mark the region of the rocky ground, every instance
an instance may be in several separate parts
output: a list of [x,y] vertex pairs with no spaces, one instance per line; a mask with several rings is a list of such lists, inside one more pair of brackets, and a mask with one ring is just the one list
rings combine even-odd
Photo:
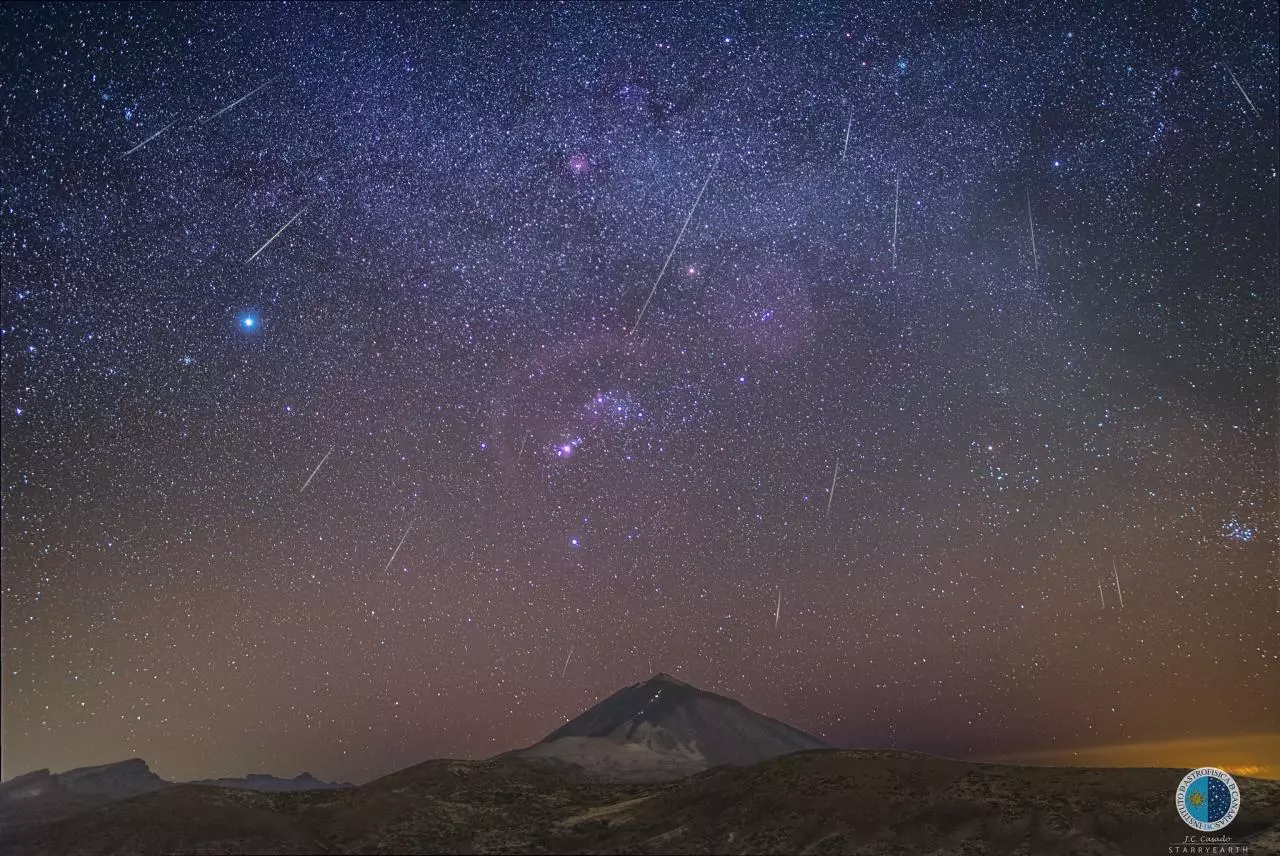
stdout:
[[[353,789],[291,793],[266,793],[182,784],[125,800],[46,825],[4,832],[0,850],[10,854],[207,853],[701,853],[998,854],[1163,854],[1190,831],[1175,814],[1173,794],[1185,770],[1015,767],[953,761],[902,752],[821,750],[790,755],[746,767],[721,767],[668,784],[610,784],[556,760],[504,757],[479,762],[431,761]],[[1225,834],[1254,846],[1250,856],[1280,852],[1280,782],[1241,778],[1242,810]]]

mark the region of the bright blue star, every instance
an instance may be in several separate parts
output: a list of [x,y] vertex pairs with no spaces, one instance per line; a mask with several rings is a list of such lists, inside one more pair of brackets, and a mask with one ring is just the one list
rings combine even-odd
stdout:
[[240,326],[247,332],[255,330],[258,325],[258,320],[253,314],[246,314],[241,317],[240,322]]

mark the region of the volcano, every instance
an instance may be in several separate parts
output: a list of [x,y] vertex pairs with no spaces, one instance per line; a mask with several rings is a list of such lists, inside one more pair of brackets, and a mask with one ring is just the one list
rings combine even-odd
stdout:
[[522,757],[555,759],[576,765],[597,776],[614,781],[658,781],[678,778],[720,765],[744,766],[799,751],[833,748],[820,739],[762,714],[756,713],[737,701],[700,689],[662,672],[643,682],[623,688],[549,734],[537,744],[511,754]]
[[[529,748],[482,760],[431,759],[354,788],[275,791],[164,783],[139,760],[53,775],[43,770],[0,784],[0,853],[16,856],[206,853],[817,853],[881,856],[915,853],[1114,855],[1165,852],[1187,831],[1171,796],[1186,770],[1027,767],[951,760],[894,750],[824,750],[823,741],[720,696],[662,674],[616,692]],[[1238,777],[1242,806],[1229,831],[1240,852],[1280,854],[1280,782]]]

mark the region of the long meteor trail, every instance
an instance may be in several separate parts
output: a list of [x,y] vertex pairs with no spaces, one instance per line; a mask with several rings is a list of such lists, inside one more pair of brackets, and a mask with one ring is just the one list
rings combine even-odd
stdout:
[[781,589],[778,588],[777,603],[775,611],[775,631],[777,630],[780,618],[781,596]]
[[309,206],[305,206],[286,223],[265,243],[250,257],[246,260],[246,264],[254,260],[291,225],[306,211]]
[[1030,232],[1031,247],[1033,255],[1035,273],[1038,275],[1038,255],[1036,246],[1034,220],[1028,189],[1026,196],[1026,200]]
[[842,154],[842,161],[846,159],[850,138],[851,128],[853,115],[853,111],[851,109],[848,119]]
[[634,334],[641,322],[663,276],[667,270],[674,255],[717,167],[723,152],[723,148],[715,157],[705,180],[699,192],[659,273],[655,280],[630,333]]
[[128,151],[124,153],[121,157],[125,157],[137,151],[162,134],[177,123],[177,118],[165,126],[144,140]]
[[899,221],[899,204],[900,174],[895,173],[894,211],[893,235],[892,244],[892,266],[896,271],[897,244]]
[[417,518],[414,518],[409,524],[387,563],[383,569],[384,575],[395,559],[406,540]]
[[567,672],[568,667],[573,654],[573,647],[571,646],[568,653],[566,660],[562,669],[561,677],[563,678]]
[[1112,561],[1114,578],[1118,596],[1120,608],[1123,608],[1123,594],[1121,588],[1115,561],[1113,557]]
[[332,447],[316,466],[298,493],[304,492],[320,469],[332,453],[333,449]]
[[1229,66],[1223,63],[1222,66],[1226,69],[1232,80],[1243,97],[1256,118],[1261,118],[1258,110],[1238,80],[1236,76]]
[[202,125],[224,114],[266,87],[272,81],[268,80],[262,84],[201,121]]

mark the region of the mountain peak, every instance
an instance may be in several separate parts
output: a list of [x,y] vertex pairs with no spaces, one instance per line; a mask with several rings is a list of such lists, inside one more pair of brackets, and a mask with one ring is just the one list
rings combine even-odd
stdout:
[[660,671],[644,682],[621,689],[568,722],[520,754],[527,757],[557,758],[615,780],[653,780],[677,778],[723,764],[745,765],[797,751],[831,748],[820,739],[753,711],[734,700],[698,688]]
[[693,686],[684,682],[665,672],[658,672],[648,679],[645,683],[665,683],[680,686]]

